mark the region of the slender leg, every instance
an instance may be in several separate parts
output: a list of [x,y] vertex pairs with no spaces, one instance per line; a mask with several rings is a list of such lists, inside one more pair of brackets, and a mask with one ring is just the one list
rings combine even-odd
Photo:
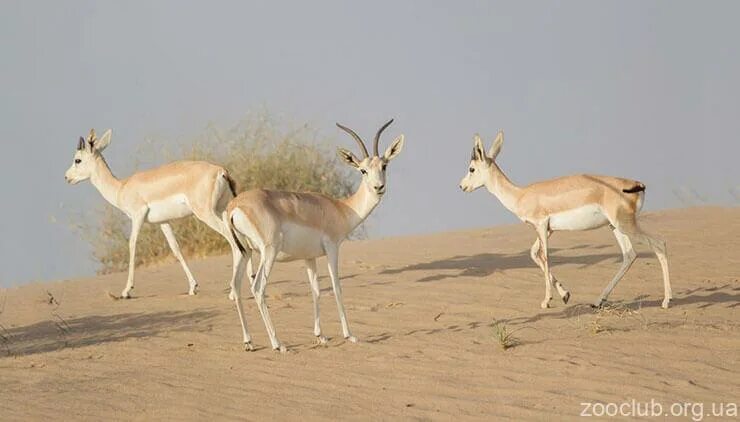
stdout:
[[241,296],[241,288],[244,272],[244,261],[240,260],[238,264],[237,274],[236,276],[234,288],[230,295],[233,295],[233,298],[243,331],[243,341],[245,350],[250,351],[254,350],[248,330],[246,321],[242,307]]
[[606,287],[593,306],[596,307],[601,307],[607,299],[610,293],[627,272],[635,260],[637,256],[634,250],[631,242],[628,236],[621,232],[617,228],[613,228],[613,233],[621,249],[623,257],[623,261],[618,271],[610,283]]
[[278,340],[274,326],[271,320],[265,298],[265,291],[268,277],[277,254],[277,248],[271,245],[264,248],[261,252],[261,262],[257,271],[257,274],[252,285],[252,292],[256,301],[265,325],[273,349],[285,352],[286,348]]
[[[533,261],[539,266],[542,271],[544,271],[544,264],[542,260],[542,250],[540,247],[540,242],[538,237],[530,250],[530,254]],[[571,296],[569,291],[556,279],[554,275],[550,272],[551,279],[551,283],[555,286],[561,298],[565,304],[567,304]],[[548,231],[548,236],[552,235],[552,231]]]
[[338,274],[338,246],[333,244],[329,245],[324,245],[327,253],[328,268],[337,305],[344,338],[354,343],[358,342],[357,338],[351,334],[349,327],[343,302],[342,290]]
[[536,227],[536,229],[541,247],[541,257],[545,279],[545,298],[541,304],[541,308],[545,309],[549,307],[549,304],[552,298],[552,291],[551,276],[549,268],[548,238],[548,230],[549,220],[546,220]]
[[[232,294],[235,288],[235,281],[239,265],[243,257],[241,251],[240,251],[228,225],[223,219],[228,218],[224,211],[222,218],[219,218],[213,210],[205,210],[207,211],[193,209],[193,211],[197,218],[198,218],[215,231],[221,234],[227,241],[231,249],[232,257],[232,276],[229,284],[230,288],[229,299],[234,300],[235,296]],[[251,275],[251,261],[247,265]]]
[[662,303],[662,308],[667,309],[672,298],[672,292],[669,275],[666,243],[664,240],[658,239],[641,231],[637,233],[630,233],[629,236],[636,240],[637,240],[646,244],[654,251],[660,263],[663,275],[664,287],[664,299]]
[[198,285],[191,272],[181,252],[180,248],[170,224],[165,223],[160,225],[160,227],[166,238],[170,248],[186,274],[189,284],[189,295],[195,295],[197,291]]
[[145,211],[137,215],[132,218],[131,229],[129,240],[129,266],[127,283],[122,293],[122,298],[130,298],[131,296],[130,292],[134,289],[134,276],[135,262],[136,244],[141,227],[146,217],[146,211]]
[[314,334],[317,338],[318,343],[323,344],[327,344],[327,339],[322,334],[320,323],[319,310],[320,288],[317,275],[316,266],[316,259],[306,259],[305,262],[308,278],[313,299],[314,311]]

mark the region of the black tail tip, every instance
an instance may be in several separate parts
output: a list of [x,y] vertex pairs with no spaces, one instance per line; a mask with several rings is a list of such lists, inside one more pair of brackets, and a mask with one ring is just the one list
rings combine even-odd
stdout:
[[636,193],[640,192],[645,191],[646,187],[643,183],[638,182],[636,185],[628,189],[623,189],[624,194],[625,193]]

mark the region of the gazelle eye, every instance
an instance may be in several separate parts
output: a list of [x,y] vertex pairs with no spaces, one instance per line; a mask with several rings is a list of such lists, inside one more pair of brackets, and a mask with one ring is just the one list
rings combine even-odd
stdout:
[[79,164],[81,163],[81,159],[78,158],[74,160],[75,164]]
[[471,167],[470,169],[469,167],[469,172],[472,173],[474,173],[475,169],[476,168]]
[[364,169],[360,169],[361,174],[366,175],[367,173],[368,172]]

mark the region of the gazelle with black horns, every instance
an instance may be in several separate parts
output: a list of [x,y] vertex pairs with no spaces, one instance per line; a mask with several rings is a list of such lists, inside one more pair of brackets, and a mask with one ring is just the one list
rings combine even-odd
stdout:
[[[246,252],[244,258],[250,259],[253,250],[260,251],[260,260],[256,274],[251,281],[251,288],[266,327],[273,349],[285,351],[278,339],[265,302],[265,289],[274,261],[304,260],[313,299],[314,323],[314,333],[319,343],[326,343],[327,339],[322,334],[319,315],[319,300],[320,292],[316,270],[316,258],[327,256],[329,273],[337,305],[344,338],[351,342],[358,342],[350,330],[345,311],[338,270],[339,250],[341,244],[354,229],[365,220],[378,204],[386,191],[386,165],[401,152],[404,140],[403,135],[398,136],[383,155],[379,155],[378,145],[381,134],[394,120],[390,120],[378,130],[374,140],[372,157],[368,152],[362,139],[352,130],[339,124],[336,125],[351,135],[357,142],[363,155],[360,159],[346,149],[340,148],[338,152],[341,159],[360,173],[362,180],[356,192],[347,198],[335,199],[316,193],[298,193],[258,189],[244,192],[231,201],[223,217]],[[248,332],[241,307],[240,292],[245,267],[243,261],[239,263],[231,296],[235,301],[242,328],[245,347],[252,350],[251,338]]]
[[570,230],[587,230],[609,225],[622,251],[623,261],[617,273],[593,305],[602,306],[610,293],[631,266],[637,256],[632,245],[632,241],[639,241],[646,244],[654,251],[662,267],[664,290],[663,308],[667,308],[672,297],[665,242],[643,232],[637,222],[637,216],[643,204],[645,185],[637,181],[613,177],[590,175],[579,175],[563,177],[540,182],[523,187],[513,184],[495,162],[503,143],[503,132],[499,132],[490,150],[486,154],[481,138],[475,134],[471,159],[466,176],[462,180],[460,186],[464,192],[471,192],[484,185],[510,211],[523,221],[534,227],[537,233],[537,239],[531,249],[531,257],[545,274],[545,298],[541,304],[541,308],[547,308],[552,297],[551,286],[555,286],[565,304],[571,295],[551,273],[548,256],[548,239],[553,231]]
[[238,246],[220,216],[231,199],[236,195],[234,182],[224,168],[206,162],[182,161],[171,163],[154,169],[138,172],[125,179],[119,179],[114,176],[102,155],[102,151],[110,144],[111,130],[107,130],[100,139],[96,137],[95,132],[92,128],[87,139],[80,137],[71,167],[65,172],[65,180],[72,185],[89,179],[108,202],[125,213],[131,220],[131,231],[129,239],[129,267],[127,283],[122,293],[122,298],[130,298],[134,285],[134,275],[136,244],[140,229],[145,221],[159,225],[174,255],[181,264],[189,283],[189,295],[195,295],[198,285],[183,257],[169,221],[194,214],[198,218],[227,239],[235,257],[239,256]]

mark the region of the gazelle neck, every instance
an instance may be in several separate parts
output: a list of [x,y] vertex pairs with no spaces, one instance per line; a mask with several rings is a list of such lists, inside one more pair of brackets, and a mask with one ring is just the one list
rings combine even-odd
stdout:
[[381,196],[372,191],[366,184],[361,182],[359,187],[355,193],[339,201],[343,203],[353,211],[348,216],[348,234],[363,222],[379,203],[381,199]]
[[510,211],[516,214],[516,205],[521,193],[521,188],[512,183],[499,167],[494,163],[490,172],[490,175],[485,185],[489,192],[496,196],[502,204]]
[[122,182],[114,176],[102,155],[98,154],[95,159],[96,163],[95,169],[91,175],[90,179],[92,183],[106,200],[114,206],[120,209],[118,202],[118,194],[122,185]]

